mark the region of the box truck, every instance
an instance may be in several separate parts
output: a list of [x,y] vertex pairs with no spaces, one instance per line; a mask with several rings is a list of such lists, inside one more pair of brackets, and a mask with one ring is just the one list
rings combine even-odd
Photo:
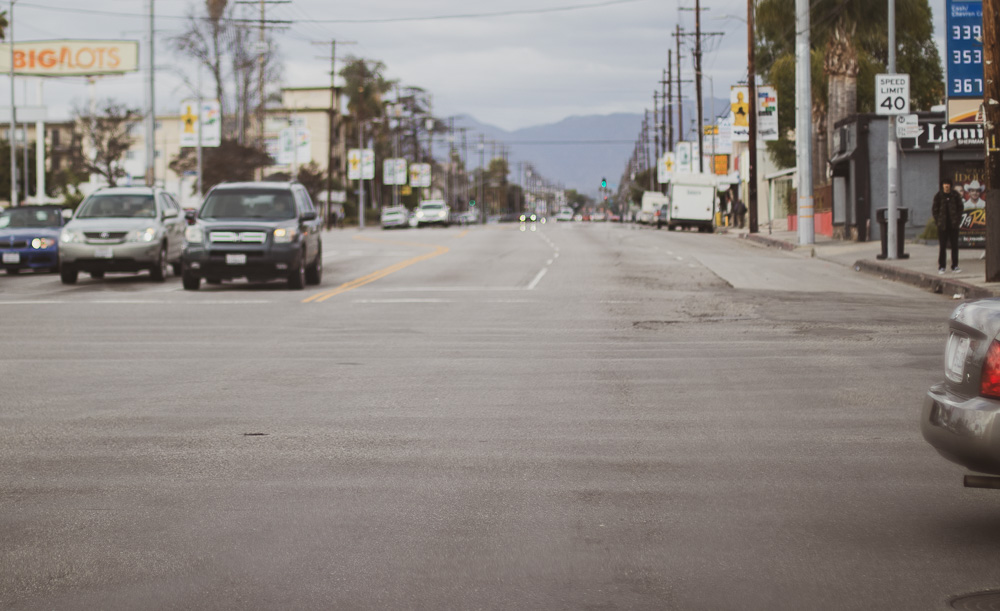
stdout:
[[717,181],[715,176],[711,174],[691,173],[693,174],[675,174],[669,184],[668,191],[670,198],[667,215],[665,222],[670,230],[680,227],[685,228],[697,227],[699,231],[711,232],[713,229],[717,195],[716,196]]

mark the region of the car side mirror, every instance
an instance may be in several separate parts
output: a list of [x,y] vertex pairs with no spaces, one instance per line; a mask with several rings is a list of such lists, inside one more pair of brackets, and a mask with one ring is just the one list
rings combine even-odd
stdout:
[[312,221],[317,219],[317,213],[314,211],[308,211],[301,214],[300,219],[303,221]]
[[61,211],[62,218],[66,221],[70,220],[73,216],[74,212],[72,209],[67,208],[63,208]]
[[177,211],[171,210],[164,210],[163,213],[163,217],[164,219],[171,218],[176,218],[178,214]]
[[189,209],[185,211],[185,219],[189,225],[194,225],[196,221],[197,211]]

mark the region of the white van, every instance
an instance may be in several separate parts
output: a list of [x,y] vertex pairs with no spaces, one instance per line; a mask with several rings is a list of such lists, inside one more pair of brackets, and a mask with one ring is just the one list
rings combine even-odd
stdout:
[[665,222],[671,231],[677,227],[686,228],[697,227],[699,231],[711,232],[714,227],[717,179],[713,174],[691,173],[693,174],[675,174],[671,180],[668,190],[670,197],[667,216]]
[[653,224],[657,221],[656,211],[661,209],[661,207],[668,204],[670,200],[667,195],[653,191],[645,191],[642,196],[640,211],[638,221],[644,224]]

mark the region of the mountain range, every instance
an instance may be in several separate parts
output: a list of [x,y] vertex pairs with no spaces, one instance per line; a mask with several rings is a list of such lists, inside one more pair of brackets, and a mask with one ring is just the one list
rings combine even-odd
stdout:
[[[484,155],[487,160],[495,154],[499,156],[499,149],[492,149],[490,141],[506,144],[510,152],[510,181],[521,183],[519,162],[530,163],[546,181],[593,196],[598,194],[601,178],[606,178],[611,188],[616,188],[638,140],[644,117],[639,113],[617,113],[605,115],[571,116],[555,123],[533,126],[510,131],[480,122],[468,115],[461,115],[455,118],[455,128],[468,128],[471,134],[483,134],[486,140]],[[468,147],[468,167],[475,167],[479,164],[477,142],[469,142]],[[695,117],[694,103],[684,106],[685,122]],[[712,104],[711,100],[704,100],[704,118],[709,121]],[[713,108],[720,109],[728,106],[729,100],[715,99]],[[478,135],[468,136],[478,139]]]

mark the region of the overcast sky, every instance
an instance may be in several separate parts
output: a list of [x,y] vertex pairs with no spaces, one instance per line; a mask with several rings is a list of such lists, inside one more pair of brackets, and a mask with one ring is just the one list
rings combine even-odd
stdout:
[[[329,50],[310,43],[335,39],[357,43],[338,48],[338,56],[355,55],[385,62],[388,77],[432,92],[436,115],[468,114],[506,130],[553,122],[569,116],[641,111],[652,106],[652,95],[666,63],[668,49],[675,49],[673,31],[678,22],[687,32],[694,32],[694,17],[692,0],[678,3],[659,0],[426,0],[370,0],[347,2],[328,0],[295,0],[268,6],[268,18],[293,22],[287,29],[274,32],[285,64],[285,86],[321,86],[329,83],[329,62],[318,58]],[[144,39],[149,0],[18,0],[15,6],[15,38],[20,41],[59,38],[115,38]],[[704,37],[704,94],[726,97],[729,86],[746,77],[746,2],[739,0],[703,0],[702,31],[724,34]],[[155,0],[157,39],[157,114],[176,113],[180,100],[190,95],[177,73],[192,74],[195,64],[170,52],[162,41],[181,30],[188,8],[204,0]],[[72,104],[84,104],[88,97],[86,82],[78,77],[46,81],[45,97],[57,117],[67,117]],[[139,73],[99,80],[98,97],[112,97],[143,106],[143,76]],[[27,103],[36,104],[36,80],[20,77],[16,93],[20,104],[27,88]],[[684,37],[682,45],[684,78],[691,77],[693,37]],[[943,0],[932,1],[938,33],[942,27]],[[260,15],[255,1],[245,8],[248,18]],[[3,78],[0,95],[9,100],[9,83]],[[693,86],[685,84],[685,95],[693,96]]]

